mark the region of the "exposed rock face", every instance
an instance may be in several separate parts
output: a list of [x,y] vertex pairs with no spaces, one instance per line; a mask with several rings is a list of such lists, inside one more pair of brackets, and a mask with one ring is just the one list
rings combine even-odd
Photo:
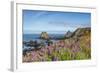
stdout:
[[70,37],[72,34],[71,30],[70,32],[69,30],[65,35],[66,38]]
[[45,40],[49,39],[49,34],[48,36],[47,32],[42,32],[40,36],[41,39],[45,39]]
[[89,28],[79,28],[74,32],[73,33],[71,36],[72,37],[80,37],[86,35],[84,36],[89,35],[90,35],[91,31],[91,28],[87,27]]

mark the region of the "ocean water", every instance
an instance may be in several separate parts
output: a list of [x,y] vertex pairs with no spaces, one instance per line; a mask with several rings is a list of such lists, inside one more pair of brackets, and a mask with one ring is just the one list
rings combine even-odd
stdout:
[[[31,40],[33,41],[37,41],[39,44],[41,41],[41,40],[45,42],[45,40],[40,39],[40,34],[23,34],[23,41],[28,42]],[[57,38],[64,37],[64,34],[49,34],[49,37],[53,38]],[[33,48],[28,46],[27,46],[23,44],[23,50],[26,49]],[[56,42],[56,40],[54,39],[50,39],[54,42]]]
[[38,34],[23,34],[23,40],[25,41],[36,40],[40,38],[40,35]]
[[[23,41],[27,41],[34,40],[32,41],[36,40],[40,40],[40,34],[23,34]],[[54,37],[59,38],[60,37],[64,37],[64,34],[49,34],[49,37],[54,38]]]

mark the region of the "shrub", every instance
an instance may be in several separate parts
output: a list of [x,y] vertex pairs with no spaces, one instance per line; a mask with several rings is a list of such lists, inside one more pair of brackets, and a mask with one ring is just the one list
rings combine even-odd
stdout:
[[87,57],[85,53],[83,52],[80,52],[76,53],[75,59],[78,60],[87,59]]

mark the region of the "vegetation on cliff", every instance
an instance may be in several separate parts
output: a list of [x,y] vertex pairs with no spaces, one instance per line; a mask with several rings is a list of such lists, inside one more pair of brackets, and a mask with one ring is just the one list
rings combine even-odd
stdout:
[[43,61],[58,61],[73,60],[78,60],[91,59],[91,28],[80,28],[76,29],[72,34],[72,32],[68,32],[65,38],[61,39],[59,39],[54,42],[50,39],[48,38],[50,38],[47,32],[42,32],[40,36],[42,38],[40,39],[46,40],[44,41],[46,42],[42,41],[39,43],[34,43],[31,41],[32,42],[28,45],[32,46],[37,45],[37,47],[36,47],[32,50],[23,51],[23,62],[35,62],[40,61],[38,62]]

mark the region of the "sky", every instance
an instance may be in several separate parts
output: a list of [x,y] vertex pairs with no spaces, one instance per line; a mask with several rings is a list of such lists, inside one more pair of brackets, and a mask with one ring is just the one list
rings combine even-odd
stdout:
[[77,29],[78,28],[91,27],[91,13],[73,12],[68,12],[52,11],[47,11],[31,10],[23,10],[23,32],[27,34],[30,33],[28,34],[33,33],[37,33],[44,32],[53,33],[60,32],[60,33],[68,31],[73,31]]

